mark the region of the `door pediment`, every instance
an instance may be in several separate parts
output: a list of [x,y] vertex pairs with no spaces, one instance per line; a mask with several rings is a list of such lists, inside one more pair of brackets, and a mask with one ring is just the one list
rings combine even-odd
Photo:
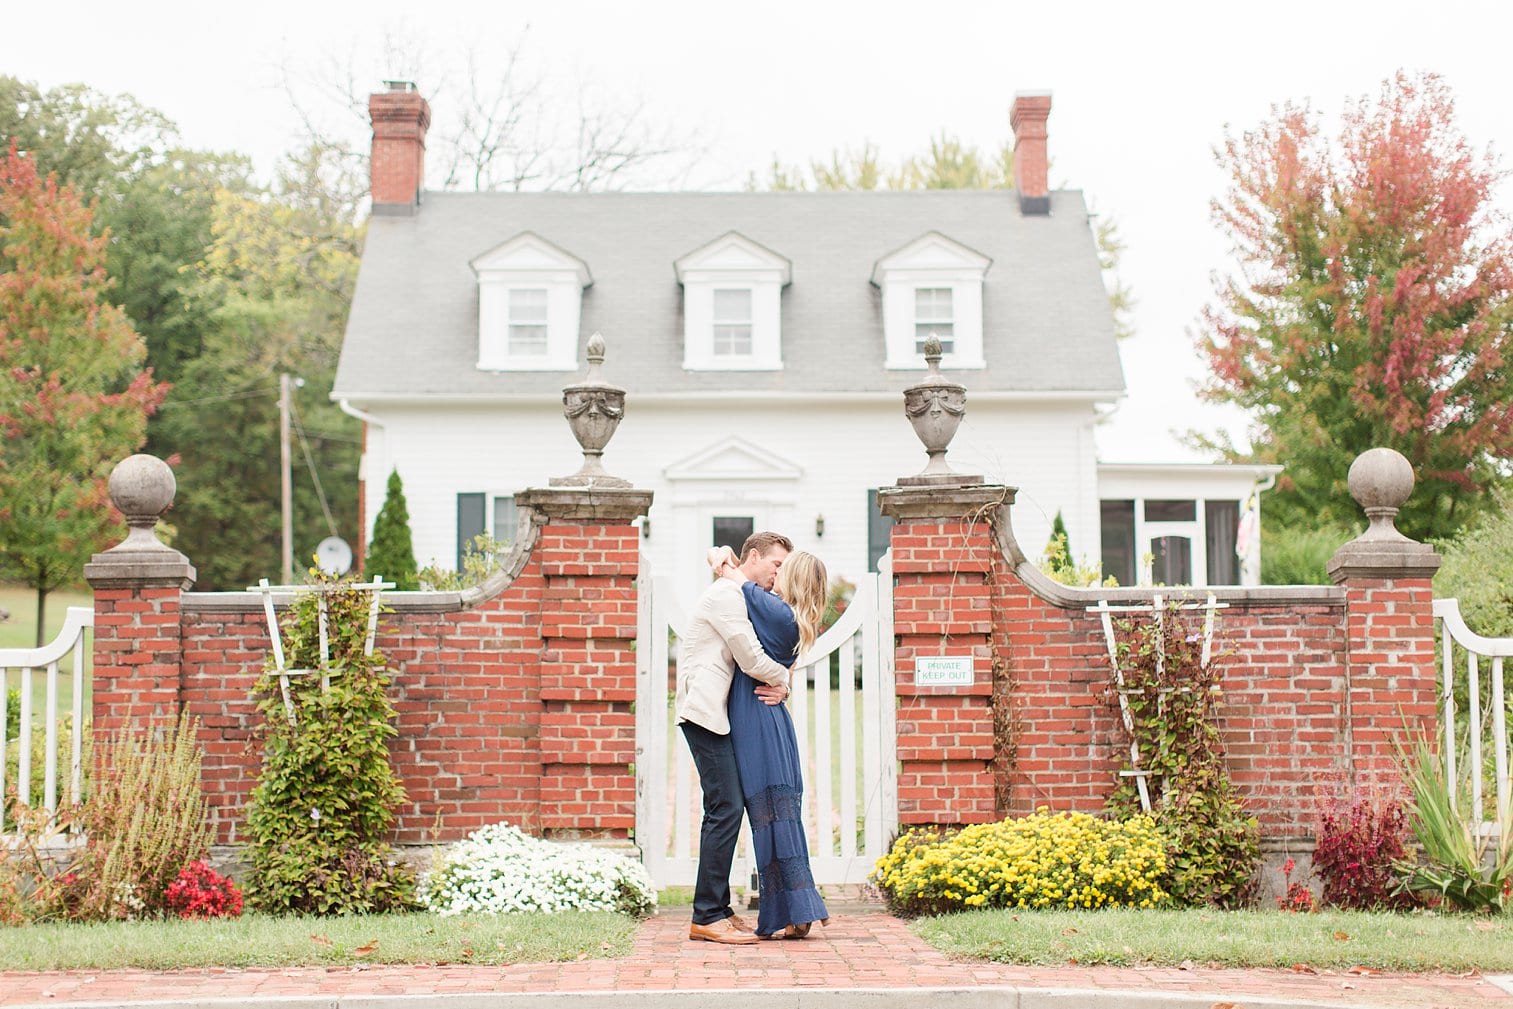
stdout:
[[802,475],[802,467],[788,459],[741,438],[732,436],[721,440],[680,461],[672,464],[664,470],[664,475],[670,482],[689,481],[794,481]]

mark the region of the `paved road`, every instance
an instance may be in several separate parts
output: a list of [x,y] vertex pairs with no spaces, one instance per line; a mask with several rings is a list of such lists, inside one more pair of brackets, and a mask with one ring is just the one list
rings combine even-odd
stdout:
[[[1119,1009],[1183,1005],[1219,1009],[1239,1006],[1321,1004],[1348,1007],[1453,1007],[1457,1009],[1513,1009],[1513,995],[1476,976],[1303,974],[1280,970],[1140,969],[1066,966],[1043,969],[951,960],[916,938],[905,924],[872,908],[837,909],[833,925],[804,941],[774,941],[744,948],[686,941],[686,909],[672,909],[643,924],[627,959],[501,966],[374,966],[367,968],[227,969],[157,972],[134,970],[0,975],[0,1006],[57,1006],[84,1002],[116,1005],[172,999],[196,1006],[223,999],[245,1006],[271,999],[290,1009],[304,996],[310,1005],[399,1009],[402,999],[369,999],[362,996],[449,996],[409,1003],[439,1009],[490,1005],[503,1009],[520,1001],[509,997],[466,998],[490,993],[598,993],[599,997],[575,1000],[584,1009],[643,1006],[647,1009],[730,1004],[730,1009],[775,1009],[779,1006],[851,1006],[1022,1009],[1045,1004]],[[1082,996],[1057,997],[1056,989],[1081,989]]]

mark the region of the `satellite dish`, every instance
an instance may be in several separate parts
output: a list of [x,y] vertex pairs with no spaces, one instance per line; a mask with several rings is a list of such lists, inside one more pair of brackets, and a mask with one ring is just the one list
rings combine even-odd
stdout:
[[321,570],[331,575],[338,576],[346,574],[351,568],[353,557],[351,547],[340,537],[332,536],[321,540],[316,549],[317,563]]

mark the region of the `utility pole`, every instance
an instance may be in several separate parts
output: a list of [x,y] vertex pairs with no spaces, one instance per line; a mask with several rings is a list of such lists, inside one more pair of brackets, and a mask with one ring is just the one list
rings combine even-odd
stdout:
[[293,583],[291,447],[290,442],[291,376],[286,373],[280,373],[280,450],[281,472],[282,560],[282,584],[288,585]]

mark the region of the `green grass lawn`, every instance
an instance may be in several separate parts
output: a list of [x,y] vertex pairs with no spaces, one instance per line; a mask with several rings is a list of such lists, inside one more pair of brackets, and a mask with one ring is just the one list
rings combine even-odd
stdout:
[[310,918],[249,915],[236,919],[207,921],[170,920],[92,924],[45,924],[0,930],[0,970],[56,970],[136,967],[159,970],[213,966],[264,967],[374,963],[449,963],[502,964],[620,957],[629,954],[637,922],[628,916],[606,912],[571,912],[556,914],[479,915],[446,917],[425,913]]
[[[34,591],[24,586],[4,584],[0,586],[0,610],[10,611],[8,619],[0,622],[0,648],[30,648],[35,646],[36,599]],[[48,593],[46,607],[46,641],[53,641],[64,623],[67,608],[71,606],[93,606],[92,595],[88,590],[65,590]],[[60,713],[70,712],[73,698],[72,657],[68,655],[60,663],[58,709]],[[38,725],[45,710],[46,691],[45,670],[38,670],[32,675],[34,714]],[[20,669],[3,670],[6,689],[19,689],[21,682]],[[87,709],[89,701],[89,673],[92,657],[86,653],[84,702]]]
[[1336,912],[1290,914],[1272,910],[1224,912],[1200,908],[1164,911],[1107,909],[1095,911],[974,911],[917,920],[914,931],[944,953],[1018,964],[1181,965],[1185,960],[1199,966],[1353,968],[1412,971],[1513,971],[1513,914],[1488,919],[1454,915]]

